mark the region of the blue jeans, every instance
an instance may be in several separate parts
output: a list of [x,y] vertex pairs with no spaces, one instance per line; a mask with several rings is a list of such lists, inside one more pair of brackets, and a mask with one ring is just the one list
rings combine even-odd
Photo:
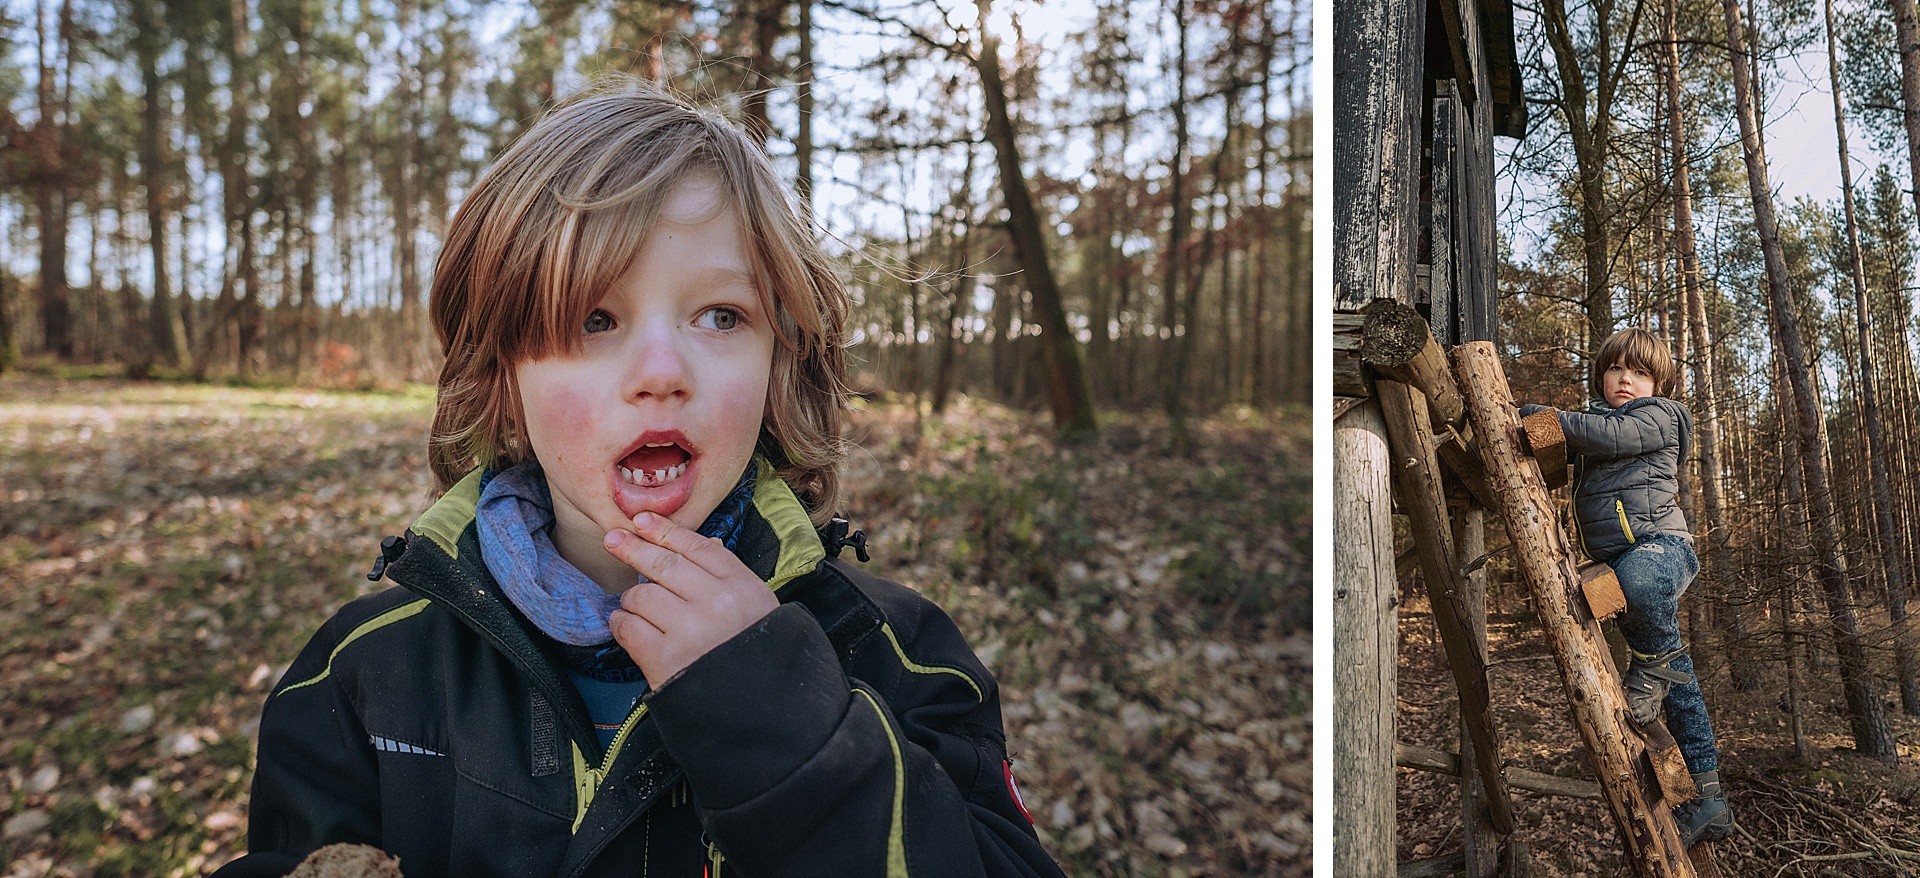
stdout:
[[[1674,534],[1656,534],[1642,539],[1608,562],[1616,574],[1628,604],[1620,619],[1620,628],[1630,648],[1641,654],[1662,654],[1682,646],[1678,615],[1678,601],[1698,572],[1698,560],[1688,540]],[[1672,685],[1664,702],[1667,726],[1681,750],[1690,772],[1698,773],[1717,769],[1717,747],[1698,680],[1684,685]],[[1691,657],[1684,654],[1670,663],[1672,669],[1691,675],[1694,669]]]

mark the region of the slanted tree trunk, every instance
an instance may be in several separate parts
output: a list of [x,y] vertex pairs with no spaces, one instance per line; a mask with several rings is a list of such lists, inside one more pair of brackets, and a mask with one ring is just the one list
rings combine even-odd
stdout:
[[978,20],[981,28],[979,52],[972,60],[980,79],[987,113],[987,134],[996,151],[1003,194],[1009,213],[1009,228],[1026,287],[1032,296],[1034,315],[1042,330],[1038,340],[1045,361],[1050,406],[1056,430],[1068,441],[1090,440],[1097,432],[1094,408],[1075,339],[1067,322],[1059,288],[1053,274],[1044,243],[1044,233],[1028,189],[1017,146],[1014,122],[1010,114],[998,58],[999,40],[985,29],[991,0],[978,0]]
[[1787,287],[1787,274],[1768,181],[1739,8],[1737,0],[1722,0],[1742,146],[1754,208],[1755,224],[1764,258],[1770,307],[1780,339],[1796,415],[1796,440],[1806,477],[1806,492],[1820,579],[1834,632],[1851,728],[1858,751],[1891,765],[1898,762],[1897,750],[1878,697],[1853,610],[1853,599],[1840,546],[1826,460],[1818,432],[1822,421],[1797,309]]

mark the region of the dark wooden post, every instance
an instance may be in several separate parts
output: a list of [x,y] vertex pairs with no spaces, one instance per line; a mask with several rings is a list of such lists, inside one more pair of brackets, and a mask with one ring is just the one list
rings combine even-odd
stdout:
[[[1476,648],[1472,632],[1476,622],[1465,603],[1466,583],[1457,559],[1424,400],[1417,400],[1405,384],[1381,379],[1374,385],[1387,423],[1401,503],[1407,511],[1434,617],[1459,695],[1461,717],[1471,741],[1478,776],[1486,792],[1485,801],[1489,819],[1500,833],[1512,833],[1514,824],[1512,807],[1502,775],[1501,745],[1492,717],[1484,650]],[[1484,610],[1477,623],[1484,630]]]

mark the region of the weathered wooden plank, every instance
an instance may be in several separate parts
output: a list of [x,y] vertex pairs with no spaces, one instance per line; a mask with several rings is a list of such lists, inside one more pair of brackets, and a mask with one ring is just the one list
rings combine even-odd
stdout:
[[1334,505],[1333,684],[1333,866],[1336,875],[1381,878],[1393,874],[1395,852],[1393,747],[1395,740],[1397,621],[1390,492],[1391,472],[1385,425],[1375,400],[1351,407],[1334,425]]
[[[1463,181],[1458,175],[1458,134],[1462,113],[1454,81],[1444,79],[1435,83],[1436,93],[1432,106],[1430,237],[1429,259],[1430,275],[1429,321],[1433,337],[1445,345],[1457,344],[1461,340],[1456,315],[1458,290],[1456,260],[1460,231],[1459,199],[1456,191]],[[1451,8],[1451,0],[1438,0],[1441,8]]]
[[[1510,788],[1549,795],[1597,800],[1602,798],[1601,786],[1593,781],[1538,772],[1509,766],[1504,769],[1503,774]],[[1461,758],[1457,755],[1443,750],[1402,743],[1395,747],[1395,764],[1400,767],[1431,772],[1457,778],[1461,776]]]
[[1343,3],[1342,14],[1333,17],[1334,197],[1334,296],[1337,309],[1357,310],[1376,298],[1409,301],[1416,248],[1422,81],[1426,4],[1368,0]]
[[1366,380],[1361,359],[1361,350],[1363,346],[1364,315],[1356,314],[1336,313],[1333,318],[1333,383],[1335,395],[1349,397],[1371,397],[1372,389]]

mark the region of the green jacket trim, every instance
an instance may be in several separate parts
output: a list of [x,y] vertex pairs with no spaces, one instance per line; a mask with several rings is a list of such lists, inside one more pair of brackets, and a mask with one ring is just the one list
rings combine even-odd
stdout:
[[779,555],[772,574],[766,581],[770,588],[776,591],[789,582],[815,569],[827,557],[819,537],[805,508],[785,481],[777,476],[770,461],[756,455],[755,462],[766,477],[760,479],[754,492],[753,506],[775,534],[780,544]]
[[425,610],[430,601],[422,598],[383,613],[359,625],[337,644],[330,654],[326,665],[321,672],[310,679],[289,685],[279,690],[279,695],[321,682],[330,675],[334,661],[346,647],[365,635],[375,630],[416,615]]
[[412,524],[410,531],[426,536],[442,549],[450,559],[458,559],[458,542],[460,535],[476,518],[478,501],[481,494],[482,469],[476,468],[461,479]]
[[947,674],[959,677],[973,689],[977,701],[984,701],[984,694],[979,684],[963,671],[951,667],[923,665],[909,658],[891,625],[883,622],[880,627],[903,666],[909,671],[920,674]]
[[873,696],[863,689],[855,688],[853,692],[865,698],[876,713],[881,725],[885,729],[893,760],[894,772],[893,798],[887,852],[887,878],[909,878],[904,848],[904,817],[905,767],[901,746],[885,711]]

